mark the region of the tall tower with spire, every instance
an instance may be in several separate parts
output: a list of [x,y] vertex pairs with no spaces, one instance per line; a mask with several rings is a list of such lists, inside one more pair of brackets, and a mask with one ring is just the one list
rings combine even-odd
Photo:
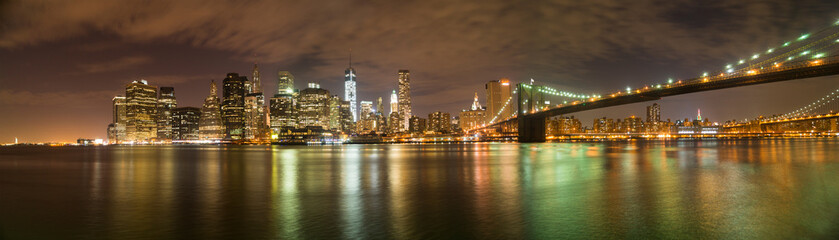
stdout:
[[265,102],[261,86],[258,64],[254,63],[253,78],[250,85],[250,92],[245,97],[245,112],[244,139],[249,140],[261,141],[262,140],[268,140],[269,135],[268,126],[266,119]]
[[697,120],[701,121],[702,120],[701,113],[701,109],[698,109],[697,112]]
[[219,140],[224,137],[224,126],[222,125],[220,109],[220,100],[217,95],[217,87],[215,82],[213,79],[210,84],[210,93],[204,101],[201,112],[201,116],[199,119],[199,139],[210,141]]
[[345,101],[348,101],[350,105],[350,109],[353,117],[354,122],[358,120],[357,94],[356,86],[357,86],[356,72],[352,66],[351,51],[350,49],[349,62],[349,67],[345,71]]
[[482,109],[481,105],[480,105],[478,97],[478,93],[476,92],[475,91],[475,95],[473,103],[471,107],[471,110],[477,110]]

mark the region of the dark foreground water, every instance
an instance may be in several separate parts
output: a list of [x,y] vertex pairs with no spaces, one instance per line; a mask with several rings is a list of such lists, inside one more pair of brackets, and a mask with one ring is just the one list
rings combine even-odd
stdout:
[[296,146],[214,146],[0,147],[0,239],[135,239],[268,239],[272,238],[347,239],[372,238],[421,239],[438,238],[461,239],[653,238],[686,239],[839,239],[839,140],[813,140],[685,141],[604,143],[392,145]]

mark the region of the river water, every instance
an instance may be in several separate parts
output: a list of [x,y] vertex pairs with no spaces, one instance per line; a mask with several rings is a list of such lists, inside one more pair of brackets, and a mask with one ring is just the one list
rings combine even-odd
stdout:
[[354,145],[332,146],[208,146],[0,147],[0,239],[326,239],[523,239],[627,238],[639,239],[839,239],[839,141],[828,139],[800,139],[796,140],[702,140],[524,144],[506,143]]

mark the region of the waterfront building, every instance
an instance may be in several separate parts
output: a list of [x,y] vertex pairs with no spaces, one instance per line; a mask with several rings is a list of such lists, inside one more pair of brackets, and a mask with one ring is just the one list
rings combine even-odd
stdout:
[[624,119],[621,126],[622,131],[620,132],[631,133],[639,133],[644,131],[644,126],[643,122],[640,118],[633,116]]
[[220,108],[220,100],[217,95],[217,87],[215,82],[211,80],[210,87],[210,94],[205,99],[201,111],[201,116],[199,119],[199,140],[221,140],[224,136],[224,125],[222,124]]
[[201,109],[194,107],[181,107],[173,109],[172,121],[173,139],[176,140],[198,140],[200,133],[200,125]]
[[148,84],[147,80],[138,80],[126,85],[126,141],[149,141],[157,136],[157,87]]
[[376,127],[375,125],[376,123],[375,113],[373,109],[373,102],[369,101],[361,101],[360,104],[361,108],[359,121],[358,119],[357,124],[357,128],[359,133],[368,133],[372,131],[375,131]]
[[303,128],[303,127],[318,126],[324,129],[329,129],[329,105],[330,95],[328,90],[321,89],[319,84],[313,83],[309,83],[308,88],[301,90],[298,99],[298,111],[299,123],[298,127]]
[[157,117],[157,140],[169,140],[173,139],[172,132],[172,113],[173,109],[177,107],[177,102],[174,93],[174,87],[160,87],[159,90]]
[[608,133],[619,132],[616,129],[615,121],[612,119],[604,117],[600,118],[594,119],[594,122],[592,126],[594,132],[597,133]]
[[397,90],[392,90],[392,93],[390,99],[390,111],[389,113],[391,114],[395,112],[398,112],[398,97],[396,91]]
[[345,96],[344,100],[350,102],[350,109],[352,113],[354,122],[359,120],[357,105],[357,92],[356,85],[357,87],[356,71],[352,68],[351,53],[350,56],[349,67],[345,71]]
[[391,133],[391,134],[395,133],[402,132],[401,129],[402,126],[401,122],[401,118],[398,112],[392,112],[389,117],[388,122],[387,133]]
[[244,115],[246,88],[245,83],[247,82],[247,78],[236,73],[228,73],[226,78],[223,81],[223,94],[221,106],[221,114],[222,120],[225,130],[225,138],[232,140],[241,140],[244,136],[245,114]]
[[573,116],[567,117],[560,116],[548,120],[546,124],[546,131],[548,135],[564,135],[578,133],[582,132],[582,125],[579,119],[574,118]]
[[486,115],[487,119],[486,122],[489,123],[494,117],[497,120],[502,120],[512,116],[515,112],[513,105],[505,106],[512,95],[512,89],[510,80],[506,78],[502,78],[498,80],[489,81],[485,86],[487,95],[487,111]]
[[409,127],[409,120],[412,115],[411,103],[410,90],[410,74],[409,70],[398,70],[398,110],[400,117],[400,131],[406,131]]
[[421,118],[417,116],[412,116],[410,120],[409,121],[409,128],[408,132],[418,134],[423,133],[428,130],[427,120],[423,118]]
[[661,106],[656,103],[646,107],[646,122],[649,123],[656,122],[660,122],[660,107]]
[[478,99],[478,95],[476,91],[475,95],[474,100],[471,106],[468,110],[464,110],[460,112],[458,124],[459,128],[464,130],[468,130],[480,127],[486,124],[486,109],[482,107]]
[[269,134],[268,127],[266,120],[265,101],[260,80],[260,76],[258,67],[255,63],[253,73],[253,78],[250,85],[251,92],[247,94],[244,100],[245,102],[245,112],[244,139],[253,140],[267,140]]
[[341,130],[342,132],[348,134],[354,132],[355,126],[355,122],[354,124],[351,110],[350,103],[349,101],[340,101],[340,110]]
[[427,124],[426,131],[430,131],[443,133],[447,133],[451,132],[452,128],[451,123],[451,117],[449,113],[440,112],[439,110],[428,115],[428,120]]
[[113,116],[112,123],[108,127],[108,139],[109,143],[117,144],[122,142],[126,140],[126,131],[125,131],[127,119],[126,112],[126,98],[122,96],[116,96],[112,99],[113,107]]

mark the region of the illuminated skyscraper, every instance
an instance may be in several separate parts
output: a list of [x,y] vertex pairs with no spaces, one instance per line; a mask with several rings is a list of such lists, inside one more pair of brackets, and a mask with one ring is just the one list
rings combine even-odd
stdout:
[[122,96],[115,96],[112,101],[113,101],[113,118],[112,122],[114,123],[125,124],[126,122],[126,97]]
[[[487,112],[486,114],[487,118],[486,122],[489,123],[494,117],[497,121],[502,120],[512,116],[514,113],[514,102],[510,98],[512,95],[512,90],[510,80],[506,78],[502,78],[499,80],[495,80],[491,81],[486,84],[487,98]],[[510,103],[508,105],[507,103],[509,99]]]
[[400,118],[400,131],[407,131],[409,127],[409,120],[412,115],[410,91],[410,74],[409,70],[398,70],[398,111]]
[[278,94],[289,94],[293,93],[294,89],[294,77],[290,72],[286,71],[279,71],[278,74]]
[[646,118],[646,122],[651,123],[655,123],[660,122],[660,107],[661,106],[656,103],[652,104],[654,105],[647,106],[646,111],[647,109]]
[[298,106],[299,128],[318,126],[324,129],[329,129],[329,102],[330,96],[329,91],[320,88],[320,84],[310,83],[308,88],[301,90],[298,99]]
[[224,127],[222,123],[220,109],[220,100],[217,95],[217,89],[215,81],[211,81],[210,88],[210,93],[204,101],[201,112],[201,116],[199,122],[199,140],[221,140],[224,136]]
[[161,140],[169,140],[173,139],[172,132],[172,113],[173,109],[177,107],[177,102],[174,93],[174,87],[160,87],[159,95],[158,99],[157,122],[157,138]]
[[446,133],[450,132],[452,128],[451,125],[451,118],[449,113],[446,113],[437,111],[432,113],[428,115],[428,120],[426,129],[429,131],[433,131],[437,132]]
[[221,107],[222,120],[225,130],[225,139],[238,140],[243,139],[244,135],[245,116],[244,113],[244,98],[246,93],[245,84],[247,81],[247,77],[240,76],[236,73],[228,73],[223,82],[223,95]]
[[115,96],[113,99],[113,118],[112,123],[108,127],[108,139],[109,143],[117,144],[122,142],[126,140],[126,130],[125,132],[126,124],[126,98],[122,96]]
[[149,85],[146,80],[134,81],[126,86],[126,140],[131,141],[149,141],[157,136],[157,124],[156,120],[157,116],[157,87]]
[[486,110],[480,105],[477,92],[475,94],[474,100],[469,110],[463,110],[459,115],[459,126],[461,129],[468,130],[484,125],[486,120]]
[[268,131],[268,124],[266,123],[265,104],[264,96],[262,92],[261,84],[260,80],[258,67],[255,63],[253,73],[253,79],[251,82],[251,92],[246,95],[245,100],[245,116],[244,137],[245,139],[262,140],[267,140],[269,132]]
[[383,115],[384,110],[383,107],[383,101],[382,97],[378,97],[376,101],[376,106],[375,111],[376,115]]
[[397,90],[393,90],[390,99],[390,110],[389,114],[391,114],[395,112],[398,112],[398,97],[396,91]]
[[351,54],[350,56],[349,67],[345,71],[345,100],[349,102],[351,110],[353,117],[353,121],[358,121],[359,118],[357,112],[357,95],[356,84],[357,86],[356,71],[352,67]]
[[172,110],[173,113],[172,118],[172,134],[174,140],[198,140],[200,133],[200,123],[201,109],[194,107],[180,107]]
[[270,124],[272,131],[276,133],[285,128],[295,128],[298,126],[297,105],[297,100],[298,94],[294,88],[294,77],[289,71],[278,71],[278,88],[277,93],[271,98],[269,104],[270,112]]
[[368,133],[376,130],[376,119],[375,114],[373,110],[373,102],[369,101],[360,101],[361,108],[359,121],[358,119],[357,123],[357,128],[359,133]]

